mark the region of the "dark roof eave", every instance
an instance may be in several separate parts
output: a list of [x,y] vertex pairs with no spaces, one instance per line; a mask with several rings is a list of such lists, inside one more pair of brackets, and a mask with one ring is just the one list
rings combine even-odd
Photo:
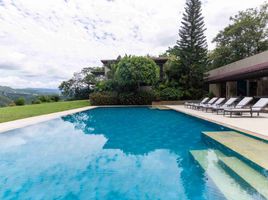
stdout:
[[266,71],[268,71],[268,62],[264,62],[266,63],[263,63],[245,68],[233,71],[218,75],[214,76],[209,76],[204,80],[207,82],[217,82],[228,80],[232,80],[239,79],[239,77],[247,76],[249,78],[252,73],[252,77],[261,76],[263,75],[264,76],[266,75]]

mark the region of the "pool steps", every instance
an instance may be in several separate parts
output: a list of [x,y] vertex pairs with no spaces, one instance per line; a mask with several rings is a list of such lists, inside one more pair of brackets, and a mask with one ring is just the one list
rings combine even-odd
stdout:
[[252,199],[252,196],[245,191],[240,184],[237,183],[235,179],[233,179],[231,175],[223,168],[221,166],[218,161],[218,157],[221,156],[225,156],[220,151],[208,150],[191,150],[190,153],[194,159],[201,167],[204,171],[209,179],[213,181],[213,182],[221,192],[224,196],[226,199],[231,200],[238,200],[236,199],[243,200]]
[[223,131],[219,132],[203,132],[202,136],[206,143],[207,142],[215,143],[226,148],[232,152],[242,157],[244,160],[249,161],[258,168],[262,170],[268,170],[268,143],[261,140],[256,139],[237,132],[231,131]]
[[[251,193],[254,193],[256,199],[268,199],[268,177],[263,174],[267,174],[268,160],[268,143],[258,139],[253,138],[237,132],[231,131],[222,131],[218,132],[203,132],[202,135],[203,140],[208,144],[212,144],[218,150],[198,150],[190,151],[193,157],[204,170],[226,197],[227,199],[234,198],[228,194],[231,192],[222,185],[221,181],[230,178],[242,187],[246,187],[249,188]],[[217,168],[219,172],[226,171],[224,172],[230,176],[222,179],[223,180],[218,180],[213,173],[211,174],[212,169],[208,170],[209,162],[211,163],[211,157],[209,152],[213,152],[216,156],[216,160],[211,168]],[[239,193],[241,192],[238,186],[235,192]]]
[[236,175],[245,182],[252,188],[260,194],[267,199],[268,199],[268,177],[263,176],[263,175],[248,165],[246,163],[235,157],[224,157],[220,156],[219,159],[219,163],[223,165],[225,169],[235,174]]

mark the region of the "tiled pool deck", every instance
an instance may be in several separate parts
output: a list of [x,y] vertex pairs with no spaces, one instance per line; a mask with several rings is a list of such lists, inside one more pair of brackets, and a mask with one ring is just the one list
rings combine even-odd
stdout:
[[165,106],[167,107],[174,110],[185,113],[186,114],[210,121],[236,130],[261,138],[265,140],[268,140],[268,114],[264,114],[262,113],[261,112],[260,117],[252,117],[252,118],[248,116],[242,117],[232,117],[232,118],[221,115],[218,115],[214,113],[199,111],[187,108],[186,108],[182,105],[178,105],[174,106]]

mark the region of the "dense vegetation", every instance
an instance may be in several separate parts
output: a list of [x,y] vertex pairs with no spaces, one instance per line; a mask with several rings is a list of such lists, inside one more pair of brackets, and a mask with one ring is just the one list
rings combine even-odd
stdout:
[[159,68],[153,60],[148,57],[134,56],[128,56],[126,55],[111,65],[111,70],[109,73],[109,79],[101,81],[97,84],[96,83],[95,92],[90,95],[90,100],[93,105],[114,105],[118,104],[125,105],[146,105],[150,104],[155,98],[154,91],[151,90],[151,86],[155,86],[159,80]]
[[88,95],[93,91],[97,82],[102,80],[103,79],[103,75],[101,74],[104,72],[104,68],[85,67],[87,68],[83,68],[80,72],[74,73],[72,78],[66,81],[63,81],[59,86],[59,88],[64,96],[69,99],[75,100],[82,99],[88,99]]
[[225,65],[267,50],[268,50],[268,4],[264,3],[259,9],[249,9],[240,12],[236,15],[230,18],[231,24],[226,27],[221,31],[217,35],[212,41],[216,43],[216,47],[209,55],[211,62],[210,68],[215,68],[220,67]]
[[89,101],[87,100],[81,100],[79,101],[70,101],[62,102],[46,103],[33,105],[17,106],[0,108],[0,123],[14,120],[19,119],[36,116],[44,114],[48,114],[50,113],[63,111],[82,107],[89,106]]

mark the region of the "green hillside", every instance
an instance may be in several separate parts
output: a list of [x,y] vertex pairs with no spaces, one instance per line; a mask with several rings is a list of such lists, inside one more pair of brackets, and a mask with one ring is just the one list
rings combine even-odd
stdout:
[[11,104],[17,99],[21,97],[23,97],[26,101],[27,104],[31,103],[34,100],[40,95],[46,95],[59,94],[59,90],[55,89],[37,88],[30,88],[20,89],[16,89],[6,86],[0,86],[0,107],[2,107],[7,106]]

